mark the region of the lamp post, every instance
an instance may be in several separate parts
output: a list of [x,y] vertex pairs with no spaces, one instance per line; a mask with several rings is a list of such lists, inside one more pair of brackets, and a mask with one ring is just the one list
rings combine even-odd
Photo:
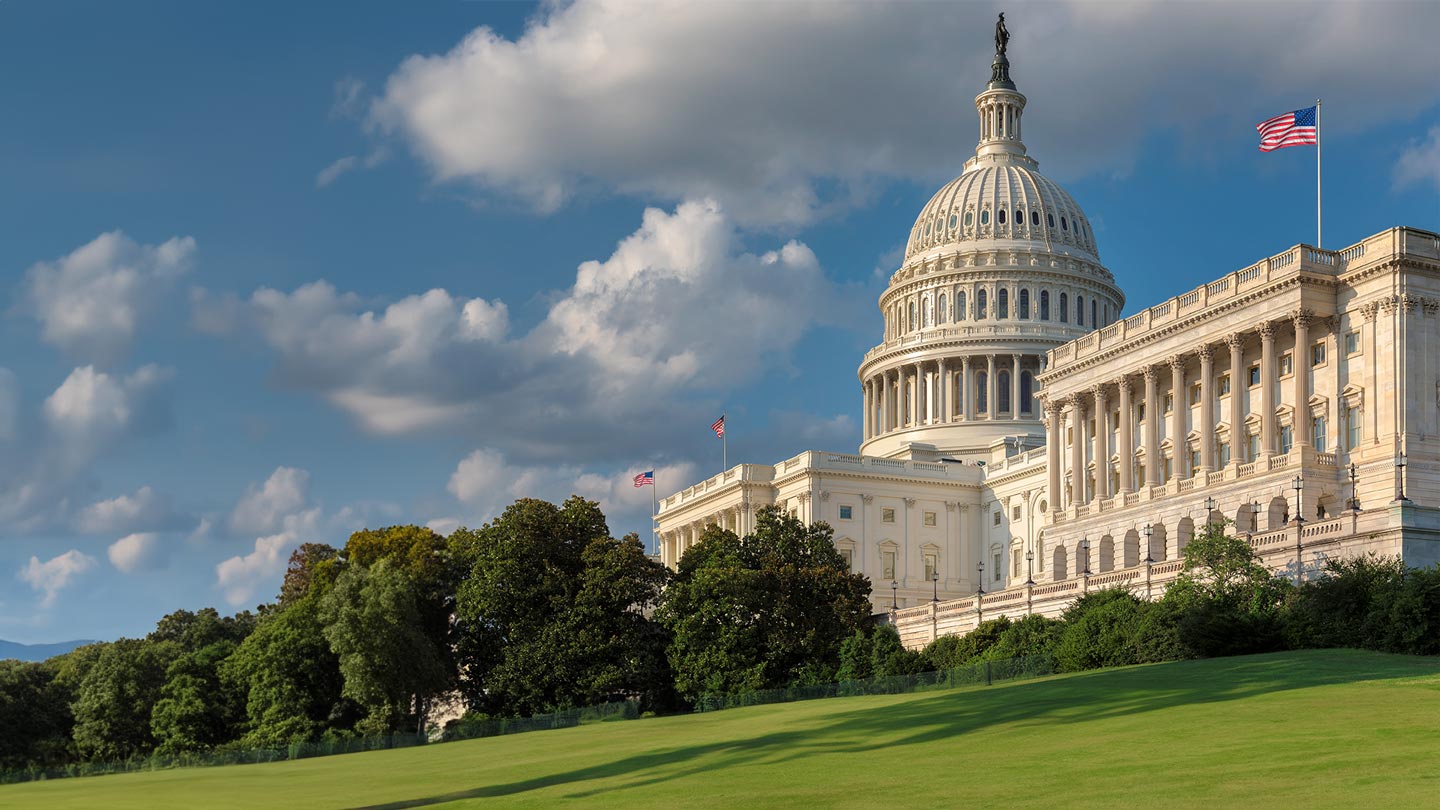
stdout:
[[983,586],[984,564],[982,559],[977,565],[977,596],[985,593]]
[[1146,550],[1144,562],[1147,566],[1153,564],[1152,546],[1153,528],[1153,524],[1147,524],[1144,529],[1144,533],[1146,540]]
[[1206,512],[1205,517],[1204,524],[1207,528],[1212,522],[1212,517],[1217,503],[1213,497],[1207,497],[1204,503]]
[[1302,475],[1297,474],[1292,482],[1292,487],[1295,492],[1295,522],[1297,525],[1303,523],[1302,505],[1301,498],[1304,480]]
[[1027,579],[1025,584],[1028,586],[1032,586],[1035,584],[1033,580],[1033,568],[1034,552],[1033,549],[1026,551],[1027,569]]
[[939,576],[938,569],[932,571],[931,580],[932,578],[932,603],[938,603],[938,584]]
[[1252,502],[1251,506],[1252,518],[1252,525],[1251,529],[1252,533],[1258,530],[1258,517],[1261,507],[1258,500]]
[[892,613],[898,609],[898,581],[892,579]]
[[1395,502],[1400,503],[1408,502],[1409,500],[1404,493],[1404,475],[1407,462],[1405,453],[1401,452],[1395,461],[1397,472],[1398,493]]
[[1349,474],[1351,490],[1351,495],[1349,507],[1352,512],[1358,513],[1361,509],[1360,502],[1358,498],[1358,491],[1356,487],[1357,471],[1357,465],[1352,462],[1349,466]]

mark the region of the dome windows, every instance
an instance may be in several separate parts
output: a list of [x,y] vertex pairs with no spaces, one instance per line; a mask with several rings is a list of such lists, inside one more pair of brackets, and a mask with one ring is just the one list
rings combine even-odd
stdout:
[[1048,290],[1041,290],[1039,294],[1039,310],[1040,320],[1045,321],[1050,321],[1050,294]]
[[938,298],[937,315],[936,319],[937,325],[945,323],[948,319],[947,304],[947,298],[945,294],[941,293]]
[[1018,309],[1017,316],[1019,319],[1026,320],[1030,319],[1030,290],[1023,288],[1019,291],[1018,298]]
[[1076,295],[1076,324],[1080,326],[1085,326],[1084,311],[1084,300],[1083,296]]
[[976,306],[975,319],[980,320],[986,318],[987,304],[988,294],[986,289],[979,289],[976,295]]
[[956,293],[955,321],[966,321],[967,313],[966,309],[967,305],[967,297],[966,292],[962,291]]
[[1002,225],[1006,224],[1006,209],[1002,208],[997,211],[997,224]]
[[956,215],[952,214],[949,218],[949,228],[953,230],[956,228],[958,219]]
[[980,223],[983,227],[989,224],[989,210],[987,209],[981,212],[980,217]]
[[967,228],[971,227],[973,223],[973,212],[967,211],[965,214],[965,219],[964,221]]
[[1068,312],[1068,294],[1064,292],[1060,292],[1058,300],[1058,305],[1059,321],[1062,323],[1068,323],[1069,319]]
[[1025,221],[1024,212],[1020,209],[1017,208],[1014,213],[1014,223],[1017,225],[1023,225]]
[[996,313],[998,319],[1009,319],[1009,293],[1007,289],[1002,287],[998,292],[997,296]]
[[1048,227],[1053,228],[1055,227],[1055,222],[1053,214],[1047,212],[1046,216]]
[[1040,216],[1038,210],[1031,210],[1031,224],[1034,226],[1038,226],[1040,223]]
[[1060,220],[1061,226],[1062,231],[1068,231],[1068,227],[1067,220],[1063,215]]

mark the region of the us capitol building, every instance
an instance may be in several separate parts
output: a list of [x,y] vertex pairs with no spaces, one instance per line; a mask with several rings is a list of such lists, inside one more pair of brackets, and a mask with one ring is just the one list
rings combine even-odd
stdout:
[[909,235],[904,261],[879,299],[885,334],[859,363],[864,435],[857,454],[809,451],[772,465],[741,464],[661,500],[656,520],[662,560],[673,567],[710,524],[745,535],[759,506],[778,505],[805,521],[826,521],[850,566],[870,577],[876,611],[891,612],[907,646],[918,646],[1000,615],[1056,614],[1084,591],[1119,586],[1156,598],[1180,570],[1180,551],[1206,521],[1228,519],[1272,567],[1298,579],[1312,574],[1327,557],[1377,552],[1423,567],[1440,560],[1440,235],[1394,227],[1337,252],[1300,244],[1123,318],[1124,294],[1100,257],[1088,217],[1068,192],[1039,172],[1022,141],[1025,99],[1012,80],[1000,35],[991,80],[975,100],[981,128],[976,152],[921,210]]

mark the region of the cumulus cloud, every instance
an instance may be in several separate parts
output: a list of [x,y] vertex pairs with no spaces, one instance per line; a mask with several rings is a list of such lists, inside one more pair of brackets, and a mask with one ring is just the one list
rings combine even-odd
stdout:
[[743,251],[735,226],[715,202],[686,202],[673,211],[647,210],[639,229],[621,242],[607,260],[582,263],[570,288],[555,294],[544,321],[524,335],[511,335],[505,303],[436,290],[404,298],[378,311],[320,281],[287,293],[263,288],[242,305],[242,321],[278,354],[277,380],[284,386],[318,392],[372,433],[394,435],[438,430],[476,436],[523,461],[589,463],[635,446],[642,437],[662,443],[712,409],[705,398],[744,383],[781,363],[804,334],[818,324],[857,323],[860,297],[840,294],[808,247],[793,241],[759,253]]
[[1402,189],[1415,185],[1430,185],[1440,193],[1440,125],[1431,128],[1423,140],[1418,139],[1407,146],[1398,159],[1394,172],[1395,187]]
[[263,534],[277,531],[287,518],[301,511],[308,501],[310,476],[306,470],[281,466],[274,471],[263,484],[251,486],[238,502],[230,517],[231,530],[240,534]]
[[316,188],[324,188],[334,183],[338,178],[347,173],[359,169],[370,169],[382,164],[388,157],[388,151],[383,148],[377,148],[363,158],[357,155],[347,155],[336,160],[320,171],[316,177]]
[[[831,2],[717,3],[580,0],[546,5],[514,41],[486,28],[475,29],[447,53],[411,56],[398,66],[371,107],[367,126],[406,143],[440,181],[466,180],[549,212],[587,189],[675,200],[714,196],[751,223],[804,222],[864,192],[874,178],[938,179],[954,175],[977,139],[972,97],[989,77],[990,33],[998,7],[983,3],[946,9]],[[1025,140],[1057,177],[1125,171],[1149,129],[1136,122],[1193,131],[1217,117],[1248,139],[1256,116],[1295,106],[1294,87],[1326,87],[1326,103],[1368,111],[1366,115],[1335,119],[1336,132],[1430,104],[1440,97],[1440,53],[1430,42],[1440,7],[1413,3],[1326,3],[1298,15],[1286,4],[1263,4],[1243,9],[1149,1],[1100,4],[1070,2],[1009,4],[1012,75],[1031,100]],[[1306,42],[1306,47],[1276,50],[1276,41]]]
[[174,376],[171,370],[151,364],[123,377],[96,370],[92,365],[76,368],[44,402],[43,414],[70,464],[83,464],[124,436],[156,430],[168,421],[168,384]]
[[43,593],[41,605],[46,608],[53,606],[58,594],[74,580],[94,567],[96,563],[94,558],[75,549],[71,549],[47,561],[41,562],[38,557],[32,556],[27,565],[20,570],[20,578],[29,584],[35,591]]
[[217,585],[228,602],[236,606],[250,602],[263,587],[277,586],[291,551],[301,543],[318,537],[324,524],[322,507],[311,502],[309,495],[310,476],[307,471],[289,467],[279,467],[261,484],[252,484],[240,499],[230,517],[230,527],[237,533],[259,534],[249,552],[226,559],[216,566]]
[[140,245],[118,230],[103,234],[62,258],[33,265],[27,273],[24,290],[30,313],[40,323],[42,338],[71,355],[93,364],[107,366],[123,357],[144,320],[179,277],[189,270],[196,247],[192,237],[175,237],[159,245]]
[[126,574],[158,568],[163,562],[160,535],[147,533],[133,533],[119,539],[108,547],[107,556],[114,567]]
[[154,491],[150,486],[144,486],[134,493],[96,502],[80,510],[76,518],[75,527],[78,531],[89,534],[113,534],[125,532],[146,532],[176,528],[184,519],[172,512],[168,499]]

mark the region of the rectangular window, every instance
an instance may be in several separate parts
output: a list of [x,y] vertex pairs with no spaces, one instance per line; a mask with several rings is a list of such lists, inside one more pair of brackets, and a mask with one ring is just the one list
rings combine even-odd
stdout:
[[929,527],[933,527],[937,525],[937,520],[936,513],[932,511],[927,511],[923,513],[923,525]]
[[1143,401],[1138,404],[1137,411],[1137,417],[1138,421],[1143,422],[1145,418],[1145,404]]
[[1112,429],[1118,431],[1120,426],[1120,413],[1116,411],[1112,413]]
[[1002,521],[1002,514],[999,510],[993,511],[993,518],[992,522],[994,526],[1000,526]]
[[1198,448],[1192,447],[1188,451],[1190,466],[1190,476],[1193,478],[1199,474],[1201,455]]
[[1021,572],[1021,555],[1019,549],[1012,550],[1012,578],[1018,580],[1019,575]]
[[1167,482],[1173,477],[1173,458],[1167,455],[1163,460],[1162,473],[1162,484]]
[[1312,434],[1314,441],[1314,447],[1317,452],[1326,452],[1327,440],[1327,418],[1323,415],[1316,415],[1312,421]]
[[1280,451],[1282,454],[1290,451],[1293,445],[1294,429],[1292,425],[1285,424],[1280,427]]
[[1221,442],[1218,446],[1219,464],[1222,468],[1228,466],[1231,462],[1231,450],[1229,442]]
[[1260,365],[1256,364],[1249,367],[1249,380],[1248,385],[1251,387],[1255,387],[1259,385],[1261,380]]
[[839,508],[839,518],[842,520],[851,520],[853,517],[853,507],[849,505],[841,505]]
[[1294,370],[1293,355],[1288,352],[1281,355],[1279,362],[1279,374],[1281,378],[1292,376]]
[[882,509],[882,523],[895,523],[895,508],[886,507]]
[[1231,394],[1231,379],[1229,374],[1223,374],[1219,379],[1219,395],[1223,396]]
[[882,580],[896,580],[896,552],[887,550],[882,552]]
[[1360,353],[1361,349],[1360,334],[1358,330],[1347,332],[1344,337],[1344,345],[1346,356],[1353,355]]
[[1190,396],[1190,405],[1197,405],[1201,403],[1202,393],[1202,389],[1200,383],[1195,383],[1191,385]]
[[1347,451],[1356,449],[1360,445],[1362,438],[1362,428],[1359,408],[1355,406],[1347,406],[1344,413],[1347,433]]
[[925,580],[929,581],[933,580],[938,570],[937,555],[933,554],[924,554]]
[[1073,428],[1067,428],[1066,433],[1066,438],[1067,444],[1074,444],[1074,439]]
[[1021,507],[1017,505],[1012,508],[1012,520],[1019,522],[1021,516]]
[[998,581],[1002,578],[1000,572],[1003,560],[1002,554],[1000,551],[996,551],[993,555],[992,576],[992,581]]
[[847,570],[853,570],[853,549],[841,549],[840,551],[841,555],[845,562]]
[[1173,412],[1174,404],[1174,395],[1167,393],[1164,398],[1163,405],[1163,412],[1168,414]]
[[1310,359],[1312,367],[1323,366],[1326,361],[1326,344],[1322,341],[1312,344]]
[[1249,437],[1249,461],[1253,462],[1259,459],[1261,454],[1261,436],[1257,433],[1252,433]]

